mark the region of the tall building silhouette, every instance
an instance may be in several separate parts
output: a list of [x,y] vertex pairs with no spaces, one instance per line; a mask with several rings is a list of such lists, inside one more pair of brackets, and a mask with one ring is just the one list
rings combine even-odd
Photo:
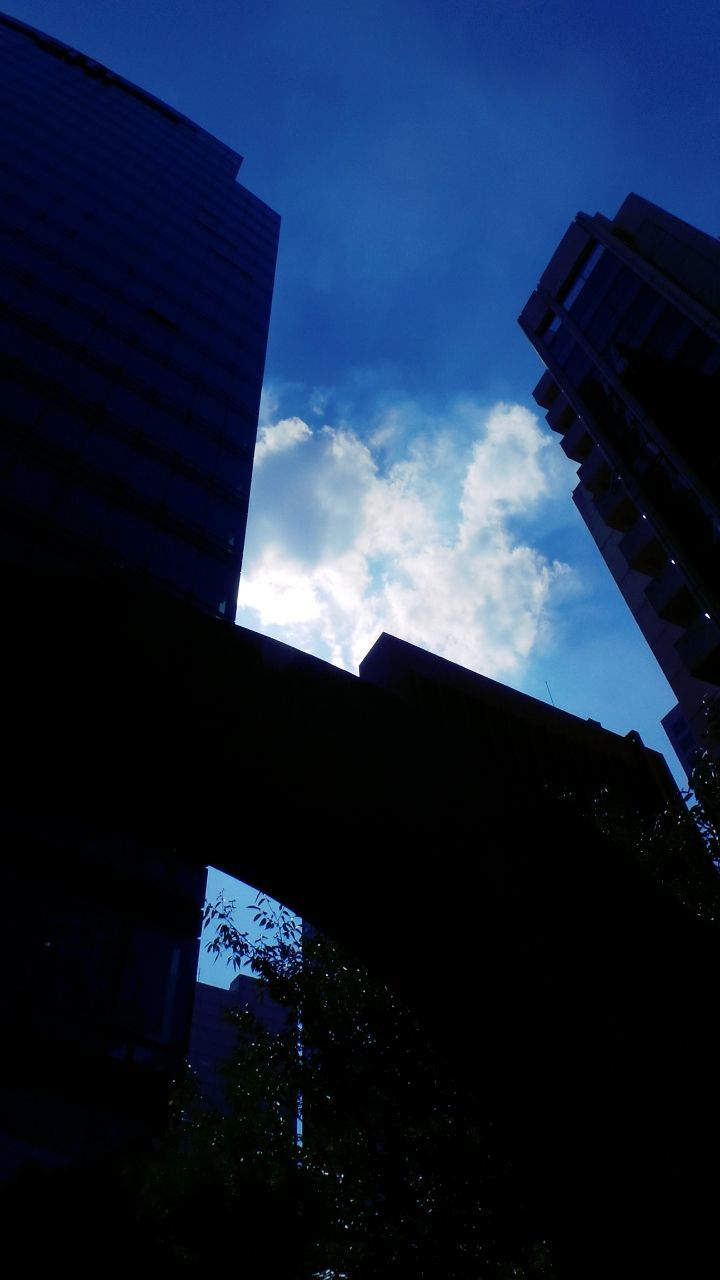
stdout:
[[533,392],[568,457],[580,463],[574,501],[676,696],[678,704],[662,721],[683,764],[688,767],[697,748],[717,749],[708,738],[704,700],[720,695],[720,439],[713,421],[720,391],[720,241],[631,193],[613,219],[579,213],[558,246],[520,317],[521,327],[548,368]]
[[[176,758],[163,781],[163,752],[141,753],[174,710],[162,697],[151,653],[156,618],[169,611],[178,624],[164,635],[162,667],[182,666],[182,628],[206,624],[214,636],[232,634],[244,537],[279,230],[278,216],[235,180],[241,157],[178,112],[72,48],[0,14],[0,419],[0,563],[3,569],[5,658],[13,679],[4,723],[6,753],[14,760],[0,796],[4,977],[0,1008],[7,1048],[0,1073],[0,1175],[28,1158],[54,1161],[96,1154],[145,1136],[162,1118],[168,1081],[188,1048],[208,847],[196,836],[193,849],[167,834],[168,813],[181,786]],[[18,902],[33,902],[32,938],[23,938]],[[213,736],[212,711],[193,727],[196,743]],[[133,666],[133,635],[143,651]],[[91,706],[95,723],[80,725]],[[197,761],[187,785],[197,787]]]
[[279,223],[277,215],[235,180],[241,157],[170,107],[80,53],[8,17],[0,16],[0,134],[2,141],[0,244],[0,344],[3,386],[0,509],[3,560],[8,566],[56,568],[85,575],[123,574],[170,591],[210,613],[234,619],[269,321]]

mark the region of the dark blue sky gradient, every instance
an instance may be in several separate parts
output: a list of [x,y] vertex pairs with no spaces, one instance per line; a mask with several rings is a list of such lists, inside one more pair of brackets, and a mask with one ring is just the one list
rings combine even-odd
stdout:
[[352,375],[358,368],[379,366],[377,395],[395,379],[404,391],[519,396],[534,382],[537,363],[515,326],[515,318],[556,241],[577,209],[613,211],[632,188],[709,230],[718,222],[716,164],[720,125],[717,67],[720,50],[720,7],[709,3],[588,3],[581,0],[433,0],[189,0],[15,0],[10,12],[74,44],[170,102],[244,154],[243,181],[283,215],[283,235],[268,372],[311,385],[346,385],[348,398],[362,400]]

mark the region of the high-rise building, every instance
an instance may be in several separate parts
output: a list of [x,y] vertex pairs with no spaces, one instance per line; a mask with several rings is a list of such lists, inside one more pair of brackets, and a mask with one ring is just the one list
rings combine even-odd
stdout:
[[[155,618],[166,610],[180,621],[165,641],[162,664],[171,667],[188,631],[205,623],[214,637],[232,634],[241,563],[278,239],[279,217],[235,181],[241,157],[173,109],[70,47],[0,14],[0,549],[5,603],[4,654],[16,710],[42,685],[45,705],[5,720],[6,752],[16,765],[0,799],[4,960],[0,1011],[7,1048],[0,1073],[0,1176],[25,1159],[60,1160],[97,1154],[142,1136],[163,1118],[166,1084],[187,1051],[208,848],[200,838],[183,850],[157,818],[163,763],[157,754],[141,763],[142,747],[173,710],[159,705],[150,649]],[[19,935],[17,902],[34,903],[30,946]],[[144,654],[128,681],[131,630],[143,638]],[[210,711],[194,732],[204,751],[213,728]],[[93,729],[77,731],[84,704],[98,711]],[[163,809],[181,787],[177,757]],[[73,783],[56,785],[67,763]],[[85,743],[100,767],[95,779]]]
[[579,213],[559,244],[520,318],[521,327],[548,368],[533,392],[568,457],[580,463],[574,501],[677,698],[677,705],[662,721],[683,764],[688,768],[698,748],[718,749],[707,736],[705,700],[720,695],[720,440],[713,424],[720,388],[720,241],[631,193],[613,219]]
[[6,567],[53,567],[76,575],[122,574],[171,591],[210,613],[234,620],[269,321],[279,225],[278,216],[235,180],[241,159],[235,152],[156,98],[67,46],[6,16],[0,16],[0,135],[2,142],[0,241],[0,357],[3,388],[0,481],[0,553]]

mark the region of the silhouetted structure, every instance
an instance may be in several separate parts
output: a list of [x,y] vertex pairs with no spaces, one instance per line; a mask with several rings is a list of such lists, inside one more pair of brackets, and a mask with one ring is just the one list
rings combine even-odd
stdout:
[[[568,1251],[570,1275],[586,1272],[587,1240],[608,1264],[621,1246],[636,1264],[697,1242],[715,1219],[716,1182],[699,1177],[698,1154],[714,1152],[720,1133],[713,1090],[697,1084],[698,1063],[712,1060],[712,1018],[718,976],[715,940],[630,858],[600,835],[562,794],[583,752],[599,783],[622,785],[623,801],[664,805],[666,774],[655,753],[384,636],[367,657],[362,680],[279,643],[203,614],[161,593],[142,597],[108,585],[89,596],[85,584],[23,576],[14,588],[5,634],[10,666],[21,674],[6,695],[4,728],[15,749],[3,776],[16,811],[139,839],[181,868],[206,859],[284,902],[356,953],[408,996],[452,1058],[470,1073],[538,1202],[540,1219]],[[7,973],[18,973],[18,957],[37,959],[43,938],[33,929],[11,958]],[[62,631],[49,633],[44,620],[63,607],[67,621]],[[557,783],[550,787],[543,754],[557,762]]]
[[635,730],[623,738],[591,720],[584,720],[384,633],[359,665],[361,678],[397,694],[416,711],[434,737],[442,742],[443,767],[459,776],[466,773],[483,780],[483,787],[496,796],[500,805],[515,802],[527,804],[534,797],[556,800],[566,796],[589,807],[606,788],[618,804],[653,812],[678,793],[662,755],[645,747]]
[[3,562],[80,573],[89,578],[121,572],[181,595],[204,610],[234,619],[277,250],[279,217],[234,180],[242,158],[165,104],[85,56],[11,18],[0,16],[0,96],[2,231],[0,239],[3,423],[0,511]]
[[186,1054],[197,968],[198,905],[204,894],[206,875],[202,864],[176,860],[172,849],[119,830],[111,812],[91,815],[80,794],[65,813],[28,803],[3,808],[3,863],[0,873],[4,911],[1,952],[4,977],[0,999],[4,1053],[0,1075],[0,1179],[28,1162],[50,1164],[103,1155],[143,1142],[164,1118],[168,1083]]
[[257,979],[249,974],[237,974],[227,990],[200,982],[196,983],[189,1049],[189,1064],[196,1077],[200,1095],[205,1104],[219,1111],[227,1110],[227,1077],[223,1069],[235,1053],[242,1050],[242,1041],[237,1023],[230,1016],[234,1011],[245,1009],[268,1031],[279,1031],[285,1026],[287,1011],[261,994]]
[[[84,644],[70,618],[78,591],[92,613],[101,600],[131,590],[139,633],[146,627],[146,598],[167,593],[206,613],[232,620],[235,615],[278,237],[279,217],[235,181],[241,157],[174,110],[84,55],[10,17],[0,15],[0,192],[0,360],[2,432],[0,478],[0,553],[7,611],[22,612],[38,590],[37,632],[25,653],[7,636],[17,690],[44,683],[43,666],[58,687],[68,676],[40,651]],[[98,1153],[144,1135],[163,1118],[167,1081],[187,1050],[208,848],[178,857],[162,826],[124,825],[122,786],[105,806],[94,806],[74,709],[97,698],[98,720],[88,743],[106,780],[116,728],[103,690],[107,681],[124,686],[124,652],[109,640],[119,620],[110,614],[91,665],[76,670],[61,719],[38,707],[7,733],[6,751],[15,756],[23,781],[20,793],[7,787],[2,802],[5,966],[1,1002],[7,1044],[0,1080],[1,1170],[28,1155],[50,1160]],[[124,747],[129,764],[152,720],[155,698],[147,681],[126,690],[136,729]],[[39,802],[44,758],[52,774],[61,757],[72,763],[67,795]],[[52,762],[42,745],[58,732]]]
[[533,392],[568,456],[580,463],[574,501],[677,697],[678,705],[662,722],[686,769],[698,747],[708,746],[703,698],[720,693],[720,550],[720,446],[712,429],[720,387],[720,242],[643,199],[630,194],[613,220],[579,213],[555,251],[519,322],[548,368]]

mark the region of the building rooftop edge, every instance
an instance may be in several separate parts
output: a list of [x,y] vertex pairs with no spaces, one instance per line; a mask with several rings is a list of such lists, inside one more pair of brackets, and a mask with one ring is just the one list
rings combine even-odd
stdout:
[[592,717],[584,718],[489,677],[386,632],[382,632],[360,663],[361,678],[363,664],[374,654],[378,655],[384,649],[398,646],[419,656],[423,665],[433,664],[436,669],[435,679],[441,680],[440,669],[445,668],[457,681],[461,681],[469,693],[470,684],[477,684],[501,702],[522,700],[527,707],[533,709],[536,714],[587,730],[589,726],[594,733],[600,732],[610,739],[635,742],[647,752],[664,760],[662,753],[644,743],[638,731],[632,728],[624,735],[603,725]]
[[85,71],[97,74],[108,83],[112,83],[144,101],[154,109],[209,139],[214,145],[223,149],[230,160],[236,162],[238,171],[243,161],[243,156],[203,127],[163,100],[83,52],[5,12],[0,11],[0,24],[30,38],[38,45],[66,61],[76,61]]

